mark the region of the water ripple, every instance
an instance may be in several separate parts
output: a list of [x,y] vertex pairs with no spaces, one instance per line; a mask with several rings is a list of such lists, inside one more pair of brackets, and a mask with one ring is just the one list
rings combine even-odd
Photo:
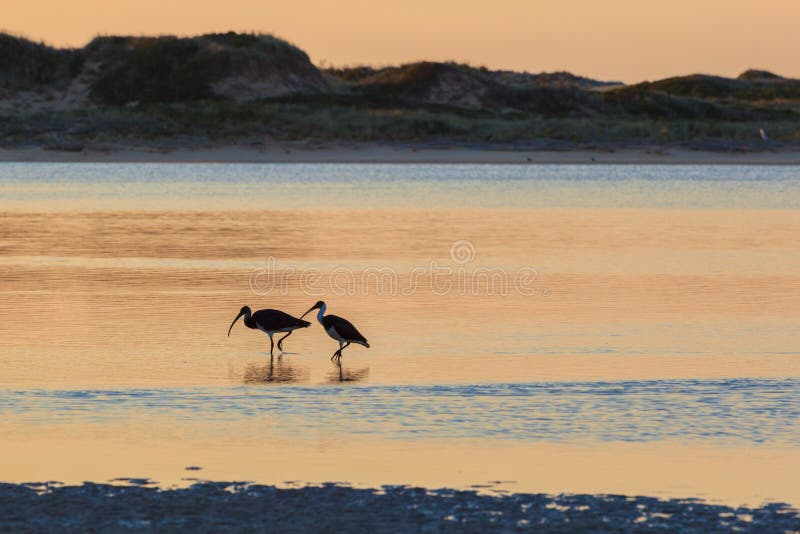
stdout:
[[[239,426],[250,431],[302,437],[317,432],[369,435],[384,439],[460,439],[465,438],[563,442],[615,441],[643,442],[665,440],[705,440],[721,443],[766,443],[800,445],[800,378],[784,379],[678,380],[608,382],[530,383],[475,385],[427,385],[320,387],[299,386],[81,390],[0,390],[0,417],[11,417],[25,424],[105,424],[135,420],[150,421],[167,420],[189,426],[203,423],[213,432],[214,425]],[[254,431],[254,419],[262,423],[266,417],[270,424]]]

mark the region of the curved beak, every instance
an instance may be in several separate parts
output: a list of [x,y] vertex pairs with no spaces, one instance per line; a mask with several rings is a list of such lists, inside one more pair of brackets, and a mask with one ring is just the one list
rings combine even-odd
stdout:
[[299,318],[302,319],[309,313],[318,308],[316,305],[314,305]]
[[228,332],[228,338],[230,335],[230,331],[231,333],[232,328],[239,318],[245,314],[242,312],[240,312],[233,321],[230,326]]

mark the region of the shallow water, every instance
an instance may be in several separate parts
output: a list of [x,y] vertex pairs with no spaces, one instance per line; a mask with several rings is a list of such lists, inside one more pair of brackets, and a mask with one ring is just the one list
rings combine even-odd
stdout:
[[[788,379],[749,379],[536,383],[514,384],[365,386],[352,388],[287,386],[279,388],[226,387],[92,390],[6,390],[0,393],[0,404],[6,415],[20,424],[49,425],[69,420],[90,425],[101,425],[141,417],[163,425],[185,426],[184,433],[192,434],[197,420],[204,422],[198,430],[210,438],[222,438],[236,428],[235,436],[257,439],[301,439],[315,432],[348,438],[355,435],[391,440],[435,439],[440,440],[484,439],[532,442],[644,442],[685,440],[737,445],[765,443],[792,447],[800,446],[800,408],[796,399],[800,378]],[[266,367],[253,369],[253,373],[268,373]],[[253,428],[248,424],[256,420],[264,425]]]
[[[204,467],[203,476],[277,483],[289,480],[465,486],[496,480],[515,481],[492,486],[511,490],[645,493],[757,504],[769,499],[800,503],[798,489],[785,477],[800,460],[800,177],[797,167],[740,166],[5,164],[0,165],[0,426],[0,471],[6,481],[51,478],[73,481],[143,475],[172,485],[184,477],[182,457]],[[237,324],[227,339],[225,332],[240,306],[274,307],[299,315],[320,298],[359,327],[372,348],[348,347],[339,368],[328,359],[337,346],[316,324],[286,340],[287,355],[269,360],[267,337]],[[281,467],[254,465],[261,454],[284,457]],[[79,459],[89,454],[96,466]]]

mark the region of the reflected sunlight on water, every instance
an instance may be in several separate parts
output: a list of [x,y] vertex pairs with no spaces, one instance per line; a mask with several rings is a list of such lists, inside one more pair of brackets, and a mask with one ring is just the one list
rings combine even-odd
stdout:
[[[796,399],[800,379],[735,379],[731,380],[692,380],[453,385],[356,386],[352,388],[293,386],[274,388],[179,388],[100,390],[0,390],[0,408],[17,425],[45,425],[62,423],[66,418],[74,425],[102,425],[130,419],[150,420],[158,428],[170,424],[184,437],[222,438],[231,433],[244,441],[287,439],[306,440],[318,433],[344,438],[361,435],[393,440],[440,440],[484,439],[532,442],[570,442],[579,444],[602,442],[700,441],[728,445],[768,443],[781,446],[800,446],[800,404]],[[248,366],[245,383],[291,383],[303,378],[290,366],[279,363],[272,369],[268,366]],[[368,372],[343,366],[342,373],[332,372],[332,382],[338,382],[340,376],[353,383],[363,382]],[[145,438],[138,429],[136,439]]]
[[[167,448],[182,443],[199,458],[216,458],[214,476],[229,477],[245,468],[239,461],[221,459],[210,442],[279,451],[326,449],[326,443],[388,451],[408,446],[421,467],[405,469],[406,482],[467,484],[468,480],[449,471],[433,478],[429,466],[448,445],[486,456],[502,442],[526,462],[550,443],[574,446],[570,463],[596,455],[617,459],[619,444],[640,444],[639,455],[674,442],[724,459],[732,448],[782,449],[781,458],[798,460],[800,407],[800,178],[795,167],[631,166],[247,165],[3,164],[0,168],[0,403],[0,456],[19,453],[23,436],[46,452],[48,437],[67,451],[90,440],[98,450],[115,439],[146,449],[152,440]],[[237,325],[227,339],[226,330],[241,305],[279,308],[298,316],[321,297],[368,336],[372,348],[349,347],[339,368],[328,360],[336,345],[316,324],[286,340],[287,355],[269,360],[267,336]],[[666,474],[615,479],[606,473],[607,490],[733,497],[719,484],[709,487],[683,469],[685,486]],[[800,498],[780,484],[758,479],[755,460],[736,453],[737,471],[753,491],[736,499]],[[352,479],[379,483],[379,455],[359,471],[356,461]],[[332,467],[339,452],[315,456],[316,473],[346,476]],[[38,472],[31,457],[2,468],[24,479]],[[527,490],[536,491],[537,473],[523,470],[517,479]],[[172,480],[163,464],[152,464],[143,475]],[[517,289],[515,273],[532,271],[527,294]],[[468,257],[451,256],[453,242],[466,242]],[[487,275],[472,287],[467,284],[480,271],[501,275],[500,283]],[[603,491],[602,473],[595,471],[590,491]],[[276,482],[267,472],[255,470],[254,480]],[[451,271],[444,280],[433,275],[434,265]],[[780,466],[770,463],[770,476],[780,480]],[[311,287],[302,273],[320,274]],[[307,469],[304,480],[319,480]]]

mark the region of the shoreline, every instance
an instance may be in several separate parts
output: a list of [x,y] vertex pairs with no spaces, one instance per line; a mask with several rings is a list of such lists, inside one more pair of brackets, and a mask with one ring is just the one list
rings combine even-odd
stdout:
[[0,162],[27,162],[139,163],[259,163],[428,164],[650,164],[676,165],[800,165],[800,150],[726,151],[696,150],[684,148],[654,147],[607,149],[570,149],[566,150],[422,145],[398,145],[371,143],[359,144],[330,144],[286,143],[265,147],[230,144],[220,146],[160,148],[148,146],[80,147],[48,147],[0,148]]
[[235,482],[200,482],[184,489],[161,489],[150,486],[146,480],[130,480],[128,485],[95,484],[87,482],[79,486],[61,486],[56,483],[0,484],[0,531],[60,531],[77,532],[89,530],[178,531],[250,531],[254,530],[347,532],[380,531],[402,532],[437,531],[504,531],[536,529],[545,532],[623,531],[660,529],[712,532],[792,532],[800,529],[800,517],[796,509],[782,503],[768,503],[756,508],[717,505],[691,498],[666,500],[655,497],[600,494],[512,494],[490,495],[470,491],[402,486],[383,486],[378,489],[359,489],[337,483],[291,488]]

